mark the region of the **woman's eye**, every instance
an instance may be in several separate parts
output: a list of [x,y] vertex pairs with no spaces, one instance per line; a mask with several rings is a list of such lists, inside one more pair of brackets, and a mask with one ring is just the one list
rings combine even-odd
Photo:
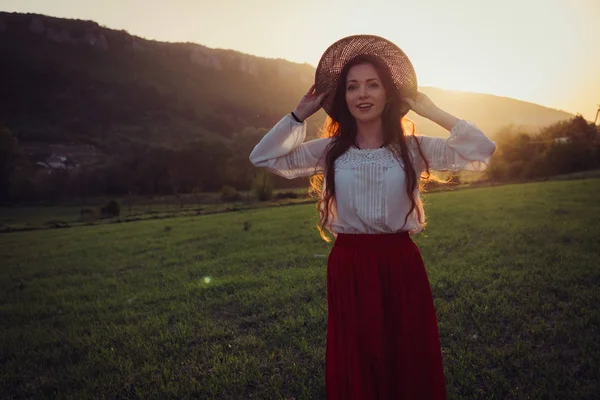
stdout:
[[356,88],[356,86],[352,85],[348,87],[347,90],[350,91],[355,90]]
[[373,88],[377,88],[380,86],[376,83],[373,83],[369,85],[371,86],[369,87]]

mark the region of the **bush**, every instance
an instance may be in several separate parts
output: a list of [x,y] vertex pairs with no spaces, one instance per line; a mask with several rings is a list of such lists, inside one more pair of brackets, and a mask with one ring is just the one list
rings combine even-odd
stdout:
[[273,199],[273,185],[271,176],[266,172],[261,170],[256,176],[253,181],[252,190],[256,196],[260,201],[267,201]]
[[90,222],[95,220],[95,214],[94,210],[90,209],[82,209],[80,210],[81,220],[83,222]]
[[238,200],[242,197],[241,196],[235,188],[231,186],[226,185],[221,188],[221,191],[220,196],[222,201],[234,201]]
[[121,215],[120,214],[120,209],[116,201],[112,200],[108,203],[109,204],[101,209],[101,213],[103,218],[109,218],[117,216]]
[[284,199],[289,198],[294,199],[298,198],[298,194],[295,192],[291,191],[288,191],[284,192],[280,192],[276,194],[276,198],[279,199]]
[[449,184],[453,184],[457,185],[461,183],[460,177],[458,173],[455,172],[451,172],[447,180],[448,185]]

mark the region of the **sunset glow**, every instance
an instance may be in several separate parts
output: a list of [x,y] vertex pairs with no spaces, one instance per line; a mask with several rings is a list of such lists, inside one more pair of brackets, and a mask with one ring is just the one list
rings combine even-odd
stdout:
[[0,11],[31,12],[61,17],[93,20],[109,28],[126,30],[133,35],[164,41],[193,42],[216,48],[227,48],[263,57],[287,59],[291,61],[316,65],[323,51],[336,40],[348,35],[362,33],[381,35],[395,42],[409,55],[416,69],[420,85],[493,94],[528,101],[574,113],[580,113],[590,120],[594,118],[600,98],[600,0],[508,0],[501,2],[482,0],[443,0],[399,1],[372,0],[367,3],[353,0],[305,1],[259,0],[251,2],[228,0],[217,1],[177,0],[166,1],[150,0],[107,1],[70,0],[0,0]]

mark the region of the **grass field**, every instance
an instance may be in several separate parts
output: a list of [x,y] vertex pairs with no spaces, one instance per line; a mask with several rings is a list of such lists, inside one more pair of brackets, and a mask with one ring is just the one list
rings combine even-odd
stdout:
[[[283,205],[306,203],[312,201],[306,196],[307,188],[299,189],[275,190],[272,201],[259,202],[248,192],[239,192],[239,199],[235,201],[223,201],[220,197],[220,193],[200,193],[196,195],[182,195],[180,199],[173,195],[165,196],[141,197],[113,197],[87,198],[84,204],[80,199],[64,199],[51,206],[47,203],[19,205],[0,207],[0,233],[20,231],[48,229],[129,222],[151,219],[162,219],[180,216],[184,217]],[[101,209],[114,199],[119,205],[121,211],[119,217],[106,218],[102,216]],[[92,210],[95,217],[91,220],[82,220],[82,209]],[[280,194],[288,194],[292,192],[296,194],[298,198],[280,198]]]
[[[298,205],[221,214],[0,234],[0,318],[2,325],[0,345],[1,392],[3,398],[91,398],[324,399],[324,360],[326,321],[326,257],[331,246],[321,241],[316,231],[314,205]],[[568,181],[535,183],[427,194],[428,229],[415,238],[427,266],[438,316],[449,399],[599,399],[600,391],[600,178]]]

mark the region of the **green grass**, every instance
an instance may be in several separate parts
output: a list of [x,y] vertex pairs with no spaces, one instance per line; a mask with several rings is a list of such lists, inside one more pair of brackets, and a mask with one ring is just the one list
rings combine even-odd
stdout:
[[[331,246],[318,238],[314,204],[220,214],[61,229],[0,234],[0,318],[3,326],[0,339],[0,372],[4,398],[108,398],[305,399],[324,398],[324,360],[326,321],[326,257]],[[422,252],[429,275],[438,316],[448,392],[450,399],[596,399],[600,389],[600,307],[600,222],[600,179],[536,183],[436,193],[426,196],[429,228],[415,239]],[[244,231],[244,221],[251,221],[250,230]]]
[[[43,205],[26,205],[7,207],[0,207],[0,233],[20,231],[48,229],[127,222],[131,222],[150,219],[163,219],[177,217],[185,217],[259,208],[286,205],[299,204],[311,202],[309,198],[301,196],[306,190],[298,189],[288,190],[299,194],[298,198],[287,198],[279,199],[275,197],[270,201],[262,202],[252,199],[248,199],[247,193],[242,194],[241,200],[225,202],[218,200],[218,196],[206,195],[202,201],[198,202],[188,199],[182,204],[173,196],[160,197],[146,200],[137,198],[129,208],[126,198],[115,198],[120,208],[120,217],[102,218],[101,210],[111,199],[91,199],[84,205],[67,202],[55,206]],[[82,209],[92,210],[95,216],[93,220],[82,220]]]

